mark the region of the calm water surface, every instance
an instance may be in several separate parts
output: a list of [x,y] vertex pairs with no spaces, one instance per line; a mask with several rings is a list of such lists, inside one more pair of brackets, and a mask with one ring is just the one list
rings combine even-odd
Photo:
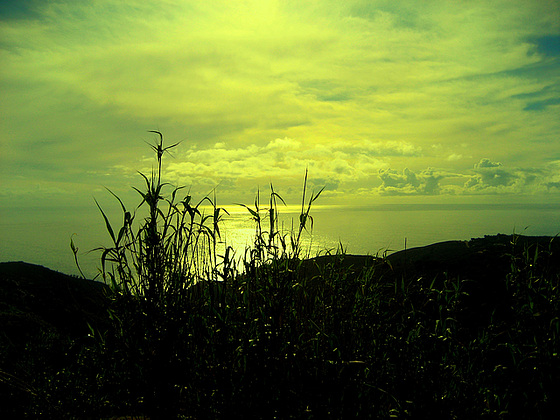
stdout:
[[[529,235],[557,235],[560,231],[560,206],[546,205],[499,205],[489,206],[463,205],[453,206],[431,205],[382,205],[373,207],[316,207],[312,212],[314,223],[313,237],[304,234],[304,240],[314,256],[318,251],[335,250],[340,242],[348,253],[361,254],[374,254],[378,252],[402,250],[406,246],[410,248],[447,240],[466,240],[487,235],[519,233]],[[99,253],[85,252],[99,246],[110,244],[110,239],[105,230],[104,222],[96,209],[78,211],[61,219],[59,209],[27,209],[16,212],[3,211],[0,221],[0,261],[20,260],[43,265],[66,273],[77,274],[69,244],[72,236],[80,249],[80,260],[86,275],[93,277],[97,271]],[[241,208],[229,208],[230,216],[225,219],[222,229],[225,242],[237,249],[239,255],[251,243],[255,230],[248,213]],[[280,208],[282,221],[287,232],[290,228],[292,218],[296,224],[298,218],[297,210]],[[116,212],[113,218],[115,225],[121,222],[122,215]]]

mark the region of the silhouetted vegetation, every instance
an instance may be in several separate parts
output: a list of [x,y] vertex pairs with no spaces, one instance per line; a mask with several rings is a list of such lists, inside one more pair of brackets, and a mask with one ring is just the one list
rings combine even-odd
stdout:
[[[257,196],[253,206],[245,206],[256,225],[254,246],[237,260],[231,249],[219,250],[220,221],[225,213],[208,197],[195,204],[189,195],[179,199],[181,190],[161,182],[162,158],[166,150],[160,133],[155,148],[157,168],[150,176],[142,175],[145,185],[138,208],[130,212],[119,198],[124,221],[117,230],[100,207],[112,244],[100,250],[102,275],[108,287],[73,278],[57,277],[56,287],[66,280],[69,294],[57,289],[58,302],[37,299],[38,280],[23,280],[14,267],[2,269],[0,392],[4,418],[109,418],[119,416],[197,419],[266,418],[331,419],[350,418],[441,418],[448,419],[497,418],[551,418],[560,409],[560,247],[555,239],[503,235],[464,242],[454,242],[375,257],[348,256],[338,252],[307,259],[301,244],[302,234],[312,227],[311,206],[321,192],[308,195],[305,176],[301,213],[293,228],[284,233],[278,222],[278,207],[284,200],[272,189],[264,211]],[[145,219],[138,221],[138,209],[145,210]]]

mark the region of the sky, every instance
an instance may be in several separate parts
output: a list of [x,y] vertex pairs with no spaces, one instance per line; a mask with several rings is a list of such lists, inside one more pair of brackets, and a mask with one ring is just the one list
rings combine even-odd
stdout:
[[560,1],[530,1],[312,1],[63,1],[3,1],[0,6],[1,166],[2,187],[0,197],[4,205],[24,206],[33,201],[49,205],[88,202],[105,187],[125,193],[140,180],[136,171],[150,171],[153,164],[148,143],[158,138],[147,130],[161,130],[167,144],[181,142],[165,160],[166,179],[175,185],[187,185],[194,194],[206,194],[215,189],[222,202],[251,200],[257,188],[266,190],[271,182],[288,197],[299,194],[306,167],[312,186],[325,186],[324,203],[364,203],[397,200],[424,200],[560,201]]
[[270,183],[289,202],[297,202],[307,168],[311,189],[325,188],[319,204],[440,203],[560,203],[560,0],[457,1],[335,0],[286,1],[102,0],[5,0],[0,3],[0,209],[13,217],[23,208],[59,209],[58,217],[95,205],[93,198],[111,201],[107,187],[127,201],[137,203],[139,195],[130,187],[143,185],[138,170],[149,174],[155,163],[149,145],[158,138],[147,130],[161,130],[167,145],[180,142],[164,160],[165,181],[186,186],[193,197],[216,193],[219,204],[251,203],[257,190],[268,191]]

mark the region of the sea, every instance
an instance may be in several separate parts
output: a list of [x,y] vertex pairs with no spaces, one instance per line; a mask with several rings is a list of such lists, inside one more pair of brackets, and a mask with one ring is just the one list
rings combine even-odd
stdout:
[[[341,250],[349,254],[378,255],[449,240],[466,240],[490,235],[514,233],[533,236],[554,236],[560,233],[560,205],[556,204],[386,204],[371,206],[315,206],[301,236],[306,257]],[[22,261],[42,265],[57,271],[75,275],[79,274],[70,245],[71,239],[78,248],[78,260],[85,275],[93,279],[100,270],[100,252],[93,249],[112,245],[103,220],[98,211],[78,209],[74,212],[63,209],[37,207],[3,212],[0,221],[0,261]],[[240,258],[253,243],[256,231],[255,222],[247,209],[239,206],[226,207],[229,214],[224,213],[220,231],[220,247],[231,246]],[[281,232],[287,235],[292,231],[298,233],[300,208],[294,207],[279,208],[279,224]],[[115,225],[122,221],[122,214],[109,215]],[[263,211],[262,230],[267,231],[269,224]]]

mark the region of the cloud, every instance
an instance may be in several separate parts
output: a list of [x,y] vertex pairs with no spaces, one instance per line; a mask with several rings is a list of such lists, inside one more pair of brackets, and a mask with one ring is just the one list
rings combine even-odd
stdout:
[[356,183],[367,182],[375,177],[381,167],[387,166],[385,162],[364,149],[360,152],[341,148],[335,144],[327,145],[306,145],[297,140],[289,138],[277,138],[262,146],[254,144],[237,148],[229,148],[220,143],[208,148],[200,148],[193,146],[179,154],[165,166],[166,176],[171,182],[182,185],[188,185],[198,192],[205,193],[206,189],[217,186],[223,197],[231,199],[253,193],[258,186],[262,187],[272,182],[277,190],[300,192],[292,188],[301,184],[305,170],[309,171],[310,183],[318,188],[325,186],[327,191],[345,192]]
[[515,172],[504,169],[502,163],[498,162],[493,162],[486,158],[484,158],[474,165],[474,171],[476,175],[472,176],[466,183],[464,187],[468,190],[477,191],[488,189],[492,189],[496,191],[507,191],[507,187],[511,187],[519,177]]
[[498,195],[507,196],[523,196],[541,194],[555,194],[559,192],[560,178],[560,166],[559,161],[554,161],[540,167],[525,167],[507,168],[500,162],[493,161],[487,158],[483,158],[474,164],[472,169],[462,172],[430,168],[418,171],[414,171],[408,168],[401,170],[386,168],[380,170],[378,176],[381,182],[379,186],[369,190],[369,194],[387,196],[425,196],[433,195],[458,197],[462,196],[479,195],[494,196]]
[[478,170],[484,170],[484,168],[497,168],[502,166],[502,163],[498,162],[493,162],[486,158],[484,158],[474,165],[474,168]]
[[451,161],[457,161],[463,159],[463,155],[462,154],[452,153],[447,157],[447,161],[453,162]]
[[396,141],[392,140],[388,141],[376,141],[366,140],[359,142],[353,142],[349,147],[357,151],[364,151],[372,155],[380,157],[400,156],[407,157],[418,157],[422,155],[422,148],[406,141]]
[[557,181],[560,180],[560,173],[555,162],[550,163],[539,168],[507,168],[499,162],[494,162],[486,158],[484,158],[474,165],[474,174],[469,177],[464,186],[464,193],[485,194],[531,194],[549,192],[554,192],[556,187]]
[[431,167],[417,174],[406,167],[402,172],[390,169],[380,171],[379,176],[383,184],[378,188],[381,195],[432,195],[440,193],[439,181],[443,179],[444,175],[436,172]]

